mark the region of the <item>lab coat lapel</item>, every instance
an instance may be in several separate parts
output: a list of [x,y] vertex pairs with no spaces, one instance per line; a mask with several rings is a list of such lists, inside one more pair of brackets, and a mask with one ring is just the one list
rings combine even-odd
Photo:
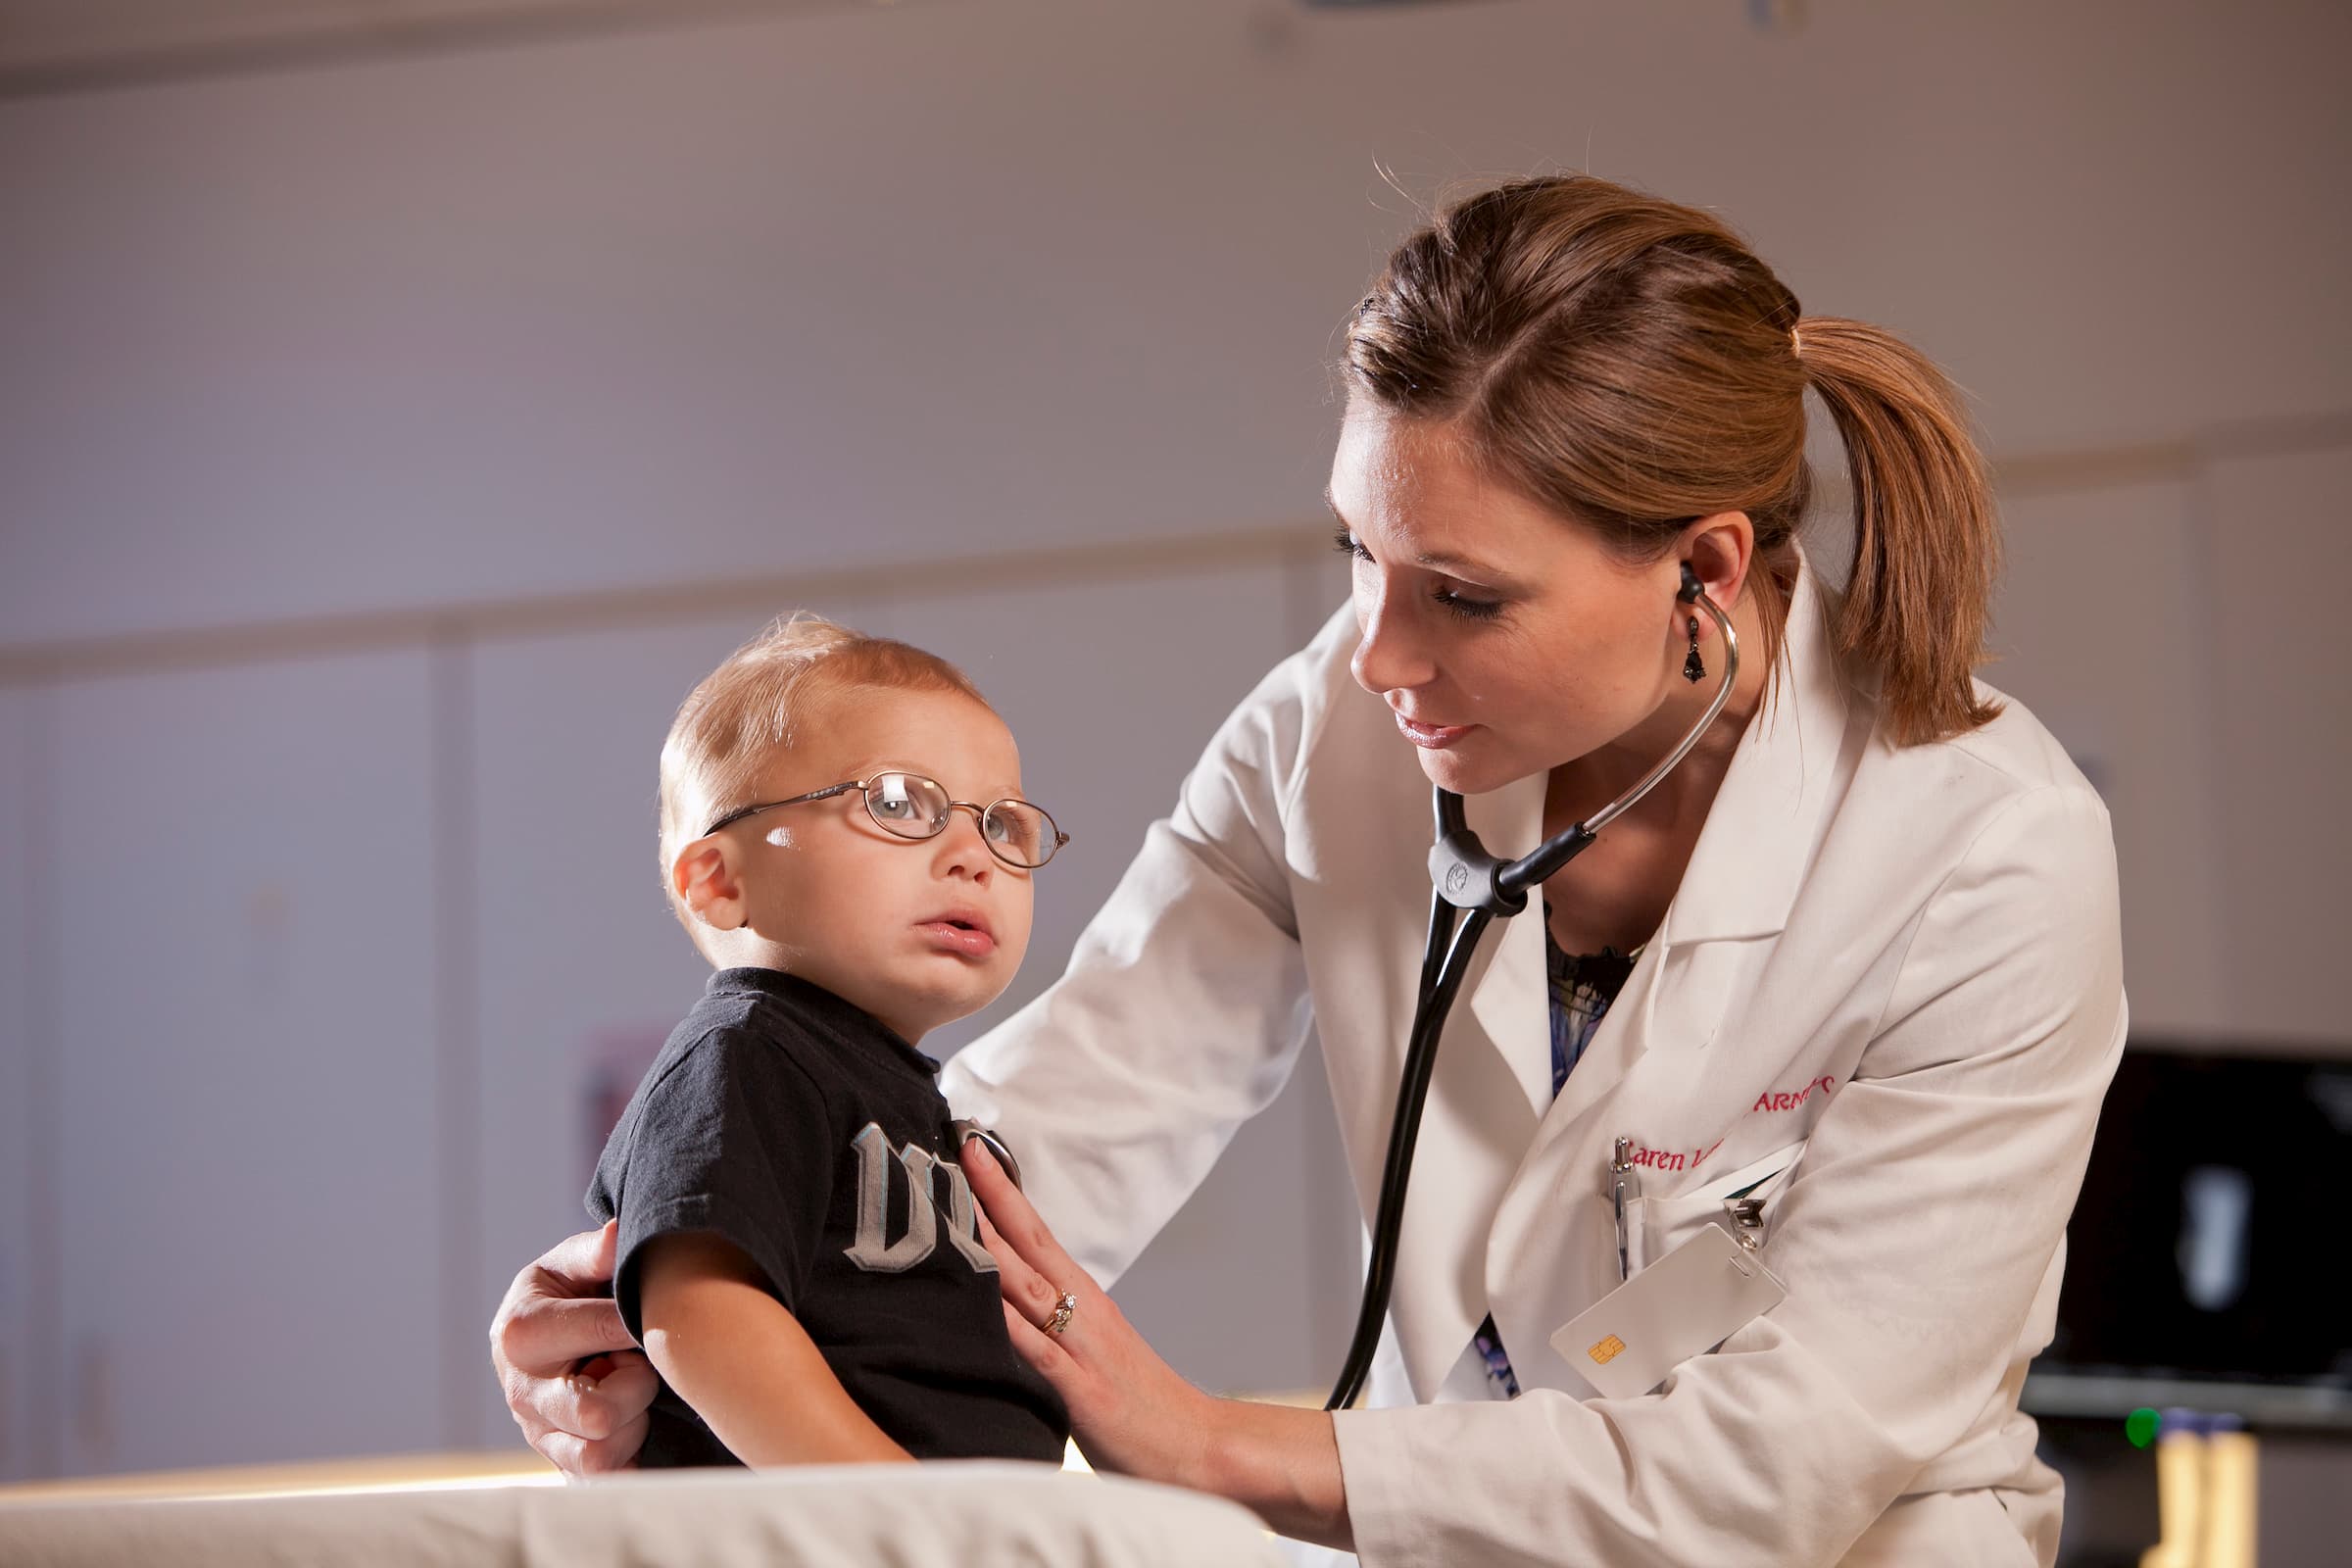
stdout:
[[[1758,958],[1753,943],[1784,931],[1834,787],[1836,753],[1847,741],[1844,688],[1827,633],[1824,601],[1801,556],[1776,694],[1744,732],[1664,919],[1541,1126],[1489,1237],[1486,1284],[1507,1344],[1546,1335],[1615,1284],[1613,1254],[1600,1243],[1561,1255],[1559,1200],[1596,1201],[1613,1137],[1669,1140],[1676,1129],[1592,1114],[1651,1054],[1671,1054],[1703,1072],[1706,1053],[1738,1028],[1733,1014],[1752,985]],[[1608,1225],[1598,1221],[1582,1229],[1606,1241]],[[1547,1004],[1540,969],[1534,988],[1539,1007]]]
[[1740,944],[1783,931],[1799,889],[1835,772],[1831,764],[1844,738],[1845,704],[1817,584],[1800,551],[1776,689],[1743,732],[1661,925],[1546,1118],[1547,1129],[1573,1119],[1603,1098],[1649,1048],[1695,1054],[1715,1041],[1734,993],[1752,966]]
[[[1540,896],[1502,931],[1496,957],[1472,1001],[1482,1026],[1512,1065],[1536,1113],[1549,1127],[1572,1121],[1610,1093],[1655,1039],[1695,1051],[1713,1039],[1725,1001],[1743,965],[1738,954],[1707,954],[1705,944],[1779,933],[1795,897],[1828,767],[1806,768],[1813,750],[1837,747],[1843,732],[1842,690],[1821,619],[1824,602],[1800,549],[1777,692],[1744,732],[1662,924],[1554,1103],[1549,1092],[1548,991]],[[1541,834],[1544,780],[1540,776],[1466,802],[1466,814],[1491,852],[1508,857],[1531,850]]]
[[[1588,1179],[1561,1164],[1606,1147],[1610,1129],[1579,1126],[1654,1049],[1698,1053],[1716,1038],[1748,971],[1744,939],[1779,933],[1797,890],[1843,729],[1844,704],[1814,583],[1800,557],[1778,697],[1749,722],[1669,911],[1555,1103],[1550,1096],[1548,997],[1541,902],[1488,932],[1441,1044],[1400,1246],[1396,1325],[1408,1377],[1421,1398],[1433,1396],[1491,1301],[1500,1320],[1506,1298],[1532,1305],[1530,1294],[1589,1304],[1608,1251],[1604,1241],[1563,1267],[1556,1208],[1545,1195],[1598,1190],[1598,1164]],[[1528,853],[1540,839],[1545,780],[1540,775],[1465,800],[1465,817],[1489,852],[1505,858]],[[1461,1228],[1493,1215],[1487,1249],[1466,1257]],[[1519,1103],[1499,1103],[1494,1097],[1505,1079],[1519,1088]],[[1820,747],[1830,748],[1807,780],[1806,763]],[[1419,954],[1396,955],[1416,972]],[[1426,881],[1414,893],[1425,908]]]
[[[1490,1049],[1498,1052],[1525,1096],[1530,1112],[1540,1119],[1551,1101],[1544,919],[1540,892],[1531,894],[1527,910],[1489,928],[1468,993],[1470,1009]],[[1546,779],[1540,774],[1464,801],[1465,819],[1489,853],[1507,860],[1529,853],[1540,843]]]
[[[1399,1251],[1393,1323],[1408,1378],[1419,1398],[1431,1398],[1463,1352],[1486,1308],[1483,1254],[1463,1242],[1484,1233],[1527,1149],[1548,1091],[1542,937],[1539,919],[1523,914],[1486,932],[1442,1037],[1416,1153]],[[1540,827],[1544,780],[1540,777],[1465,800],[1465,819],[1492,853],[1513,857],[1533,847]],[[1401,1041],[1410,1011],[1398,1013],[1393,1026]],[[1426,907],[1428,883],[1423,878],[1416,893]],[[1407,973],[1419,970],[1416,951]]]

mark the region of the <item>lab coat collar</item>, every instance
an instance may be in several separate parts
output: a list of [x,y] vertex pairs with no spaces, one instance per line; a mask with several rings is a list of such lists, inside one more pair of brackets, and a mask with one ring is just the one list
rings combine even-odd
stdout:
[[[1800,549],[1776,687],[1742,734],[1652,949],[1772,935],[1784,929],[1801,880],[1811,835],[1805,826],[1821,809],[1831,774],[1825,762],[1841,742],[1846,714],[1842,683],[1825,618],[1826,601]],[[1499,1044],[1548,1038],[1545,949],[1540,902],[1488,938],[1494,951],[1469,997],[1472,1010],[1490,1040],[1498,1044],[1538,1119],[1544,1117],[1552,1100],[1546,1056]],[[1546,778],[1540,773],[1465,801],[1465,818],[1491,852],[1506,858],[1526,854],[1540,841]],[[1594,1079],[1615,1077],[1599,1060],[1579,1065]]]
[[[1552,1099],[1547,1053],[1526,1048],[1525,1043],[1548,1040],[1546,951],[1541,890],[1531,893],[1529,908],[1487,933],[1485,968],[1470,975],[1470,1008],[1487,1039],[1499,1051],[1525,1096],[1530,1113],[1539,1121]],[[1540,842],[1546,778],[1541,773],[1464,801],[1465,821],[1490,853],[1509,859],[1527,854]]]

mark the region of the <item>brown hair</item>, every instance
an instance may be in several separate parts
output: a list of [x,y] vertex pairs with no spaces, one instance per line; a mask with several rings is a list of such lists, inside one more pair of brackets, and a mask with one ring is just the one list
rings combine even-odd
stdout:
[[789,748],[824,699],[854,688],[956,692],[988,706],[969,678],[945,660],[902,642],[861,634],[805,611],[774,621],[733,653],[692,691],[678,710],[662,751],[660,769],[660,850],[664,887],[674,902],[668,870],[678,849],[699,836],[710,817],[751,802],[741,798],[778,748]]
[[1348,323],[1346,369],[1351,389],[1392,413],[1451,423],[1487,469],[1541,503],[1592,528],[1631,560],[1656,560],[1693,518],[1741,510],[1754,525],[1766,659],[1776,661],[1796,573],[1795,532],[1810,498],[1802,391],[1814,387],[1844,440],[1855,514],[1855,564],[1833,632],[1838,649],[1878,670],[1884,716],[1898,745],[1933,740],[1981,726],[2000,710],[1974,692],[2000,541],[1990,486],[1956,391],[1932,363],[1892,334],[1852,319],[1801,316],[1796,298],[1718,218],[1585,174],[1512,180],[1452,205],[1400,244]]

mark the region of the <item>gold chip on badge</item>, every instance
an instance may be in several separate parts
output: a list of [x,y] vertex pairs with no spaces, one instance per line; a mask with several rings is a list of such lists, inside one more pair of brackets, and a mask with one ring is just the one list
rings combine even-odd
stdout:
[[1587,1353],[1594,1363],[1604,1365],[1626,1348],[1624,1342],[1618,1337],[1612,1334],[1591,1347]]

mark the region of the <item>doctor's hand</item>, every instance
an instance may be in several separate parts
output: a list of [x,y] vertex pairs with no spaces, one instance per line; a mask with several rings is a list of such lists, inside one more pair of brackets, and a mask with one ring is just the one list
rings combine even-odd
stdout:
[[517,1274],[496,1313],[489,1333],[493,1364],[514,1419],[533,1447],[567,1476],[577,1477],[628,1467],[644,1441],[658,1377],[629,1336],[609,1291],[614,1265],[616,1223],[566,1238]]
[[[980,1142],[972,1140],[960,1152],[960,1162],[984,1211],[980,1218],[983,1240],[999,1267],[1004,1307],[1014,1348],[1054,1386],[1069,1410],[1075,1441],[1095,1469],[1200,1488],[1220,1401],[1197,1389],[1154,1353],[1102,1290],[1061,1249],[1026,1199]],[[1049,1332],[1064,1291],[1077,1298],[1060,1332]]]
[[[1007,1326],[1015,1348],[1060,1395],[1069,1412],[1075,1440],[1094,1468],[1212,1493],[1250,1508],[1280,1533],[1345,1550],[1354,1549],[1333,1417],[1324,1412],[1214,1397],[1197,1389],[1154,1353],[1098,1284],[1069,1257],[981,1142],[966,1141],[959,1161],[980,1203],[982,1239],[997,1262]],[[1076,1299],[1058,1333],[1051,1332],[1064,1292]]]

